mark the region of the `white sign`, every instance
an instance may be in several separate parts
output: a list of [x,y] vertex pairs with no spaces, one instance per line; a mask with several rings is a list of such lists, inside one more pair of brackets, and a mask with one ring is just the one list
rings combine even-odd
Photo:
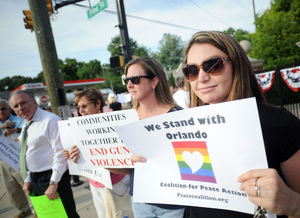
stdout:
[[131,95],[129,94],[117,94],[117,96],[118,102],[122,103],[126,103],[131,101]]
[[19,168],[19,147],[20,147],[18,138],[18,134],[14,134],[6,137],[2,135],[0,137],[0,159],[2,160],[10,166],[15,170],[18,170]]
[[[95,169],[91,169],[88,167],[80,166],[80,167],[69,158],[68,161],[69,173],[72,175],[80,175],[94,180],[101,183],[106,187],[112,189],[112,185],[109,171],[104,169],[104,168]],[[70,124],[67,120],[65,121],[59,121],[58,124],[62,145],[64,149],[70,151],[71,147],[76,144],[74,144],[74,139],[72,136],[72,132],[70,128]]]
[[245,193],[239,189],[238,176],[249,169],[268,168],[256,103],[254,98],[230,102],[198,107],[170,113],[146,119],[115,128],[119,135],[134,154],[143,156],[147,158],[147,163],[137,163],[135,168],[133,201],[140,202],[181,205],[186,205],[233,210],[253,214],[255,206],[250,201]]
[[92,115],[78,117],[69,119],[71,131],[75,141],[74,141],[80,151],[80,157],[78,161],[78,165],[83,165],[90,168],[133,168],[134,163],[130,160],[131,152],[124,144],[115,131],[116,126],[124,125],[131,122],[136,121],[139,119],[136,111],[132,109],[128,110],[125,110],[103,113]]

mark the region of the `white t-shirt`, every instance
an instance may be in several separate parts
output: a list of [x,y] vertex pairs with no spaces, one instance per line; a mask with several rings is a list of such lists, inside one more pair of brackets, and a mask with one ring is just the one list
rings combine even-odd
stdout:
[[190,96],[188,91],[182,90],[177,90],[173,95],[173,97],[176,103],[180,106],[184,108],[189,108],[190,104]]

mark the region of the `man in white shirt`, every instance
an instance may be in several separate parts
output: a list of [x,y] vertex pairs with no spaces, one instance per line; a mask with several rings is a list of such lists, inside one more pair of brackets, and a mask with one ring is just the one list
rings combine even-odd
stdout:
[[[50,200],[60,197],[67,213],[68,217],[80,217],[77,213],[71,188],[69,174],[67,170],[67,162],[63,156],[62,147],[59,134],[57,122],[61,119],[56,115],[50,112],[45,111],[39,108],[33,96],[24,91],[17,91],[11,94],[10,103],[12,108],[18,116],[25,119],[24,126],[21,133],[22,135],[25,128],[27,129],[27,136],[26,142],[27,146],[25,158],[27,173],[21,174],[24,180],[23,190],[27,193],[31,190],[36,195],[41,195],[45,194]],[[21,153],[20,155],[20,165],[21,163]],[[30,126],[27,128],[26,125]]]
[[183,108],[189,108],[190,104],[190,95],[188,91],[184,90],[184,78],[182,77],[178,77],[176,80],[176,84],[177,90],[173,95],[173,97],[176,103]]

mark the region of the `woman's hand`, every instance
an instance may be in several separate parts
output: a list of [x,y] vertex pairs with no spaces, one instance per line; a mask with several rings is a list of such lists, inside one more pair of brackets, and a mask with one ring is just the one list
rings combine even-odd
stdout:
[[65,159],[67,160],[69,158],[69,154],[68,150],[63,149],[63,154]]
[[131,161],[136,162],[145,162],[148,160],[146,158],[141,156],[135,155],[134,154],[130,157]]
[[278,215],[298,216],[299,214],[300,197],[299,193],[294,191],[286,185],[279,175],[276,170],[272,169],[259,169],[255,170],[251,170],[239,176],[238,180],[241,184],[240,189],[248,194],[248,198],[255,204],[264,208]]
[[80,152],[76,145],[73,145],[71,148],[70,153],[69,151],[69,156],[72,160],[73,162],[77,163],[78,160],[80,155],[79,154]]

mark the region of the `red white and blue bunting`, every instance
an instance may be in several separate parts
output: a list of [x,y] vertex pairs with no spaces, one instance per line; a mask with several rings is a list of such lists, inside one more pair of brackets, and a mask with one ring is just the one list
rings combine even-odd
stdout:
[[282,69],[281,71],[281,75],[283,79],[289,88],[295,92],[298,92],[300,89],[300,66],[296,67],[286,69]]
[[271,71],[262,73],[258,74],[254,74],[256,75],[256,78],[263,92],[265,92],[269,90],[271,88],[274,81],[275,71]]

